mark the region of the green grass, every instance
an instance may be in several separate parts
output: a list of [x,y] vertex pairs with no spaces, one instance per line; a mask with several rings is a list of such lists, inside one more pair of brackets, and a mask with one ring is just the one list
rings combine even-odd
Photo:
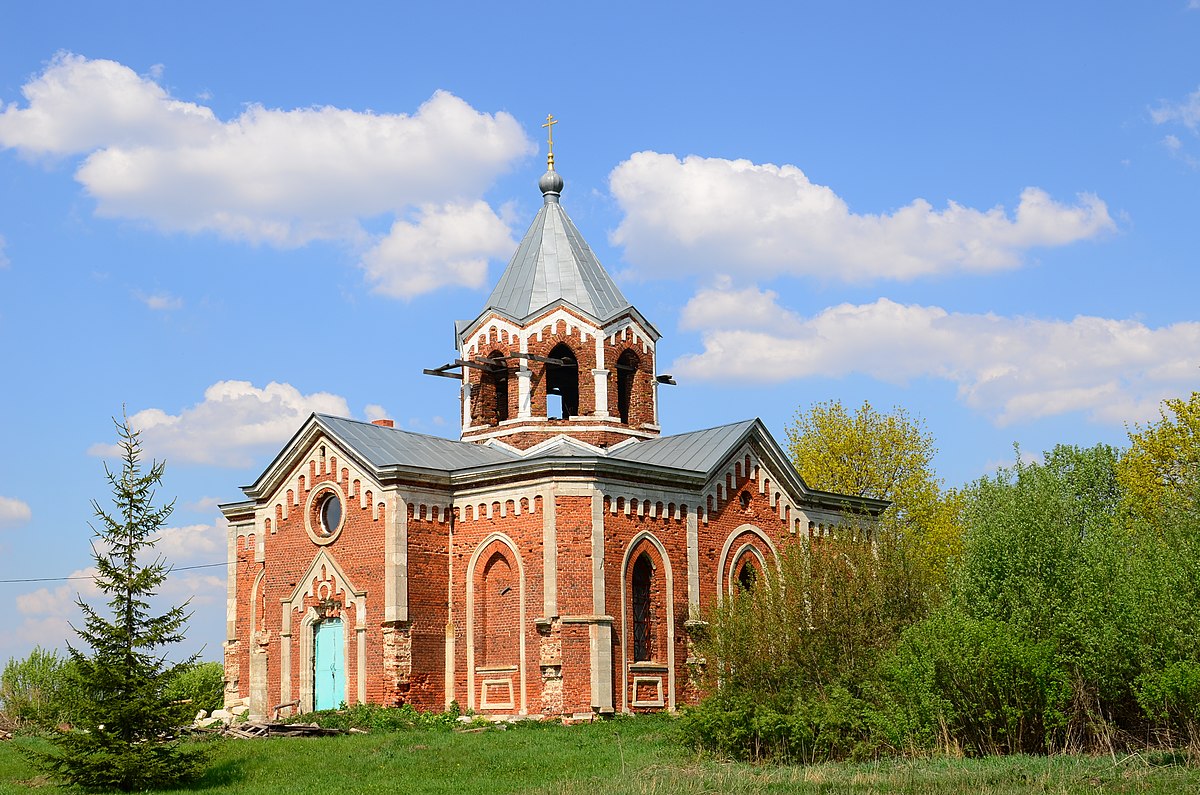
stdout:
[[[212,764],[205,779],[179,792],[237,792],[340,795],[392,792],[414,793],[580,795],[668,793],[902,793],[939,795],[964,792],[1000,795],[1023,793],[1200,793],[1200,770],[1183,766],[1174,755],[1137,755],[1124,759],[1081,757],[899,760],[865,764],[834,764],[803,767],[750,766],[701,759],[680,749],[675,741],[670,717],[615,720],[574,727],[526,725],[465,735],[437,728],[323,738],[212,741]],[[39,776],[20,753],[20,747],[44,741],[24,738],[0,744],[0,793],[52,793],[60,790]]]

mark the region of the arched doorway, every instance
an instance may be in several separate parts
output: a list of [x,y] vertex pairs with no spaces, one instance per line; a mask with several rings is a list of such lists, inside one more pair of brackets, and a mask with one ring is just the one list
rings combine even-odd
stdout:
[[314,625],[313,680],[313,704],[315,710],[336,709],[345,701],[346,682],[345,665],[345,645],[344,626],[341,619],[328,619]]

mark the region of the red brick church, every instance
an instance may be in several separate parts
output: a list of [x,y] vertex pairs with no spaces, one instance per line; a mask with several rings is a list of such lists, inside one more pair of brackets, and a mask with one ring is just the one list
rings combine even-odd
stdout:
[[458,359],[428,372],[461,381],[462,432],[459,442],[398,429],[389,421],[364,422],[317,414],[310,417],[245,493],[246,500],[221,506],[228,523],[229,570],[225,659],[228,705],[247,704],[252,715],[269,715],[276,705],[293,704],[299,712],[364,702],[442,710],[452,703],[483,714],[573,716],[670,709],[699,698],[692,633],[713,604],[759,578],[783,545],[840,521],[846,508],[877,514],[885,504],[815,491],[807,487],[759,419],[671,436],[661,436],[656,394],[672,377],[657,374],[658,331],[623,295],[560,205],[563,183],[551,157],[541,180],[542,206],[479,315],[455,325]]

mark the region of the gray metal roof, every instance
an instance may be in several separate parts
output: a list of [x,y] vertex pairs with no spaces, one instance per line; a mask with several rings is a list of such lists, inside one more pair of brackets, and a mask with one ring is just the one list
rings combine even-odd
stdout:
[[574,457],[601,458],[701,473],[706,473],[721,463],[734,447],[743,440],[757,421],[753,419],[714,428],[635,442],[607,452],[597,451],[564,437],[532,454],[522,454],[503,448],[458,441],[317,413],[314,418],[329,434],[371,465],[380,469],[398,466],[437,470],[448,472],[542,458]]
[[603,322],[631,306],[599,261],[559,203],[557,195],[549,194],[488,300],[484,310],[495,309],[519,321],[559,300],[565,301]]
[[331,436],[343,443],[353,452],[377,468],[404,466],[449,471],[499,464],[517,459],[517,454],[505,450],[469,442],[463,442],[316,413],[316,418]]
[[723,461],[758,421],[752,419],[719,427],[641,441],[620,448],[611,452],[609,457],[614,459],[703,473],[707,473]]

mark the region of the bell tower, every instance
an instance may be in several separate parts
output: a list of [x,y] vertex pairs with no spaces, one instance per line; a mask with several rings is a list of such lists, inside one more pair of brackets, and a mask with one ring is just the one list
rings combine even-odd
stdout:
[[656,375],[655,348],[661,334],[626,299],[561,206],[564,179],[555,169],[552,130],[557,121],[548,115],[548,169],[537,182],[544,202],[483,308],[474,320],[455,323],[458,360],[425,373],[461,379],[462,441],[498,441],[523,450],[563,435],[600,447],[610,447],[628,440],[652,438],[660,433],[657,412],[657,384],[672,383],[669,376]]

